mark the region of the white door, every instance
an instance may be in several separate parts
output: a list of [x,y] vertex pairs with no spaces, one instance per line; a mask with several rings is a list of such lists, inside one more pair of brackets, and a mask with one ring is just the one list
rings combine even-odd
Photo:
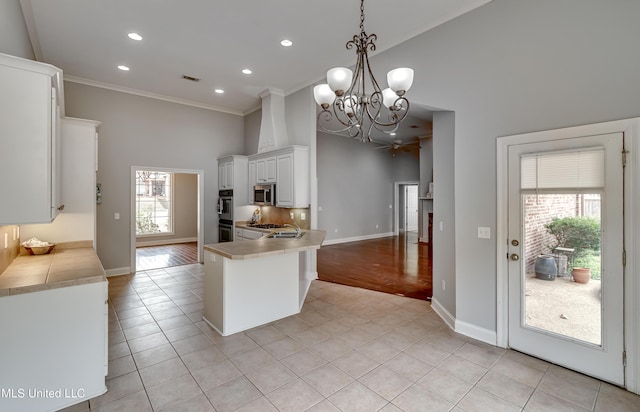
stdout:
[[[515,144],[508,147],[508,297],[509,301],[508,344],[512,348],[589,375],[620,385],[624,385],[623,344],[623,246],[623,133],[576,136],[542,142]],[[569,232],[558,229],[576,228],[577,222],[598,222],[599,246],[592,244],[558,248],[556,234],[561,237]],[[573,282],[570,270],[573,265],[591,268],[591,279],[585,284]],[[576,238],[584,240],[589,236],[582,234]],[[555,218],[558,223],[549,225]]]
[[405,187],[405,219],[406,231],[418,231],[418,185],[409,185]]

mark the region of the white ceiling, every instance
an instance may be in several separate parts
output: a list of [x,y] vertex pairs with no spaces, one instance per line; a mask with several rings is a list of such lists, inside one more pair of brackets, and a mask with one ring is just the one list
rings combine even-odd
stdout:
[[[283,90],[285,95],[322,80],[328,67],[355,65],[355,51],[345,49],[346,42],[359,32],[359,0],[105,0],[20,0],[37,59],[55,65],[63,70],[66,78],[173,100],[241,115],[252,112],[260,106],[259,93],[269,87]],[[367,0],[365,4],[365,30],[378,36],[376,52],[380,52],[486,3],[491,0]],[[141,41],[129,40],[128,32],[137,32],[145,38]],[[293,47],[283,48],[279,42],[285,38],[293,41]],[[181,79],[184,74],[202,79],[196,83]],[[132,69],[126,73],[116,68],[122,63]],[[253,75],[245,75],[240,72],[244,68],[251,68]],[[226,93],[220,95],[213,93],[213,88],[222,88]],[[375,73],[384,84],[385,73]]]

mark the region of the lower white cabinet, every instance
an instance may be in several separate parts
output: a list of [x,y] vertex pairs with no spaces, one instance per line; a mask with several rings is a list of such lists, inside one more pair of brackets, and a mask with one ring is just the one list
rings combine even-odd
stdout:
[[0,346],[0,363],[2,370],[0,374],[0,387],[2,391],[0,398],[0,410],[4,412],[23,411],[55,411],[106,393],[105,377],[107,373],[108,358],[107,354],[108,336],[107,281],[97,282],[0,297],[0,328],[4,337]]
[[250,240],[254,240],[263,237],[266,233],[259,231],[248,229],[239,228],[235,228],[234,239],[235,241]]

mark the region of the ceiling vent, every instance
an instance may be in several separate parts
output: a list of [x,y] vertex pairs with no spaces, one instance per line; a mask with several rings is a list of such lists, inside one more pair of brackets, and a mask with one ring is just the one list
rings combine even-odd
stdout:
[[200,78],[195,77],[186,75],[182,75],[182,79],[188,80],[191,81],[196,82],[200,81]]

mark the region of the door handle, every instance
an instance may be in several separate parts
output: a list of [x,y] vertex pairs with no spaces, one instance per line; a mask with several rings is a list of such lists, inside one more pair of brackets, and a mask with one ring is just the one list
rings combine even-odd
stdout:
[[520,257],[518,257],[520,256],[514,253],[510,255],[510,259],[514,261],[518,261]]

